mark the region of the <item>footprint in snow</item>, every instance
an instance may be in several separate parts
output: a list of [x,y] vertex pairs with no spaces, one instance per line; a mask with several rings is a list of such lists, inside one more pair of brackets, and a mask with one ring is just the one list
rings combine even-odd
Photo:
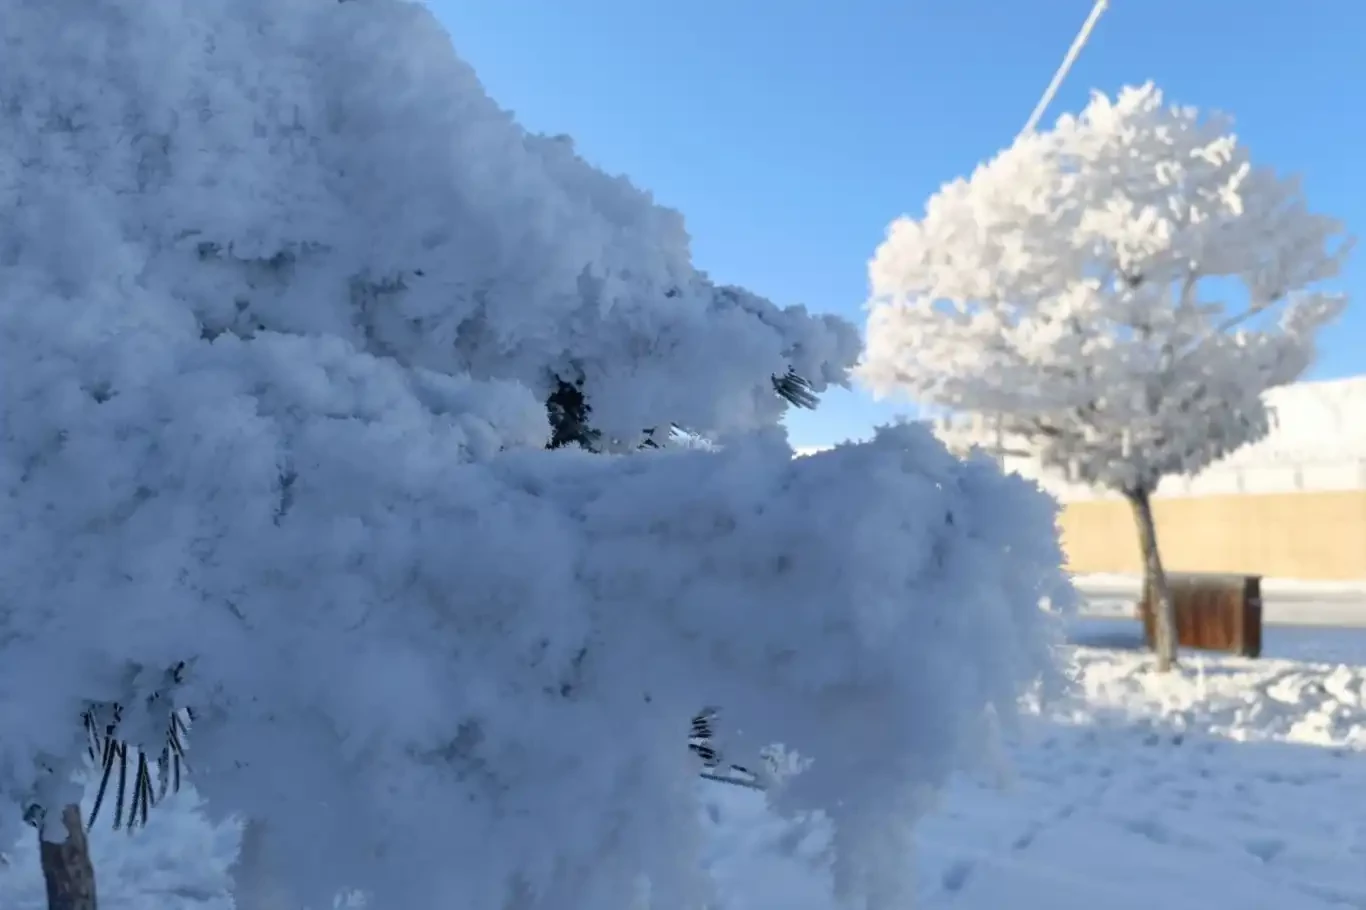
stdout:
[[1121,827],[1158,845],[1178,847],[1190,849],[1204,849],[1208,847],[1206,843],[1173,830],[1164,824],[1154,819],[1132,819],[1121,822]]
[[1286,849],[1286,843],[1278,839],[1259,839],[1248,840],[1244,845],[1248,853],[1265,863],[1270,863]]
[[975,861],[968,859],[955,861],[941,876],[941,885],[944,891],[956,893],[962,890],[971,877],[975,869]]

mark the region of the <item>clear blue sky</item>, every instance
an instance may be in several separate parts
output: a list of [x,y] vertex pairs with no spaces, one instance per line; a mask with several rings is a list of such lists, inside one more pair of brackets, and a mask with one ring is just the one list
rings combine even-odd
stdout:
[[[572,134],[582,155],[610,171],[626,174],[687,217],[697,264],[721,281],[741,284],[782,304],[801,303],[863,322],[867,261],[894,216],[919,212],[926,197],[1008,143],[1024,122],[1091,6],[1091,0],[428,0],[463,57],[474,65],[491,94],[532,130]],[[1311,203],[1366,234],[1366,0],[1114,0],[1045,120],[1084,106],[1088,92],[1154,79],[1174,101],[1230,111],[1257,161],[1303,175]],[[789,420],[794,445],[822,444],[862,435],[907,406],[876,403],[859,391],[830,393],[818,411]],[[1366,373],[1366,251],[1363,244],[1342,283],[1359,301],[1326,338],[1314,378]]]

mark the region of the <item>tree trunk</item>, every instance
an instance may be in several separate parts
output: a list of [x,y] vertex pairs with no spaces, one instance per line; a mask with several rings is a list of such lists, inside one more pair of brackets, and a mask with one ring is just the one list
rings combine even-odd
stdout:
[[45,883],[49,910],[96,910],[97,905],[94,873],[79,805],[67,805],[62,809],[60,820],[66,838],[60,842],[50,841],[43,836],[47,823],[39,826],[40,860]]
[[1175,665],[1177,657],[1177,645],[1175,607],[1160,556],[1149,493],[1145,491],[1124,493],[1134,511],[1144,568],[1145,596],[1150,592],[1154,603],[1150,604],[1153,614],[1155,647],[1158,672],[1168,672]]

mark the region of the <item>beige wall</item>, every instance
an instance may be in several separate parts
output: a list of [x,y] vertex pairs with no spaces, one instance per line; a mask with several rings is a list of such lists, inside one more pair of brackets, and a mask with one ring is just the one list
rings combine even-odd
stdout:
[[[1343,492],[1305,492],[1159,498],[1154,500],[1160,548],[1167,568],[1176,571],[1240,572],[1278,578],[1337,580],[1366,579],[1366,490]],[[1067,503],[1059,521],[1071,571],[1081,573],[1104,572],[1135,574],[1140,568],[1134,521],[1127,503],[1115,498]]]

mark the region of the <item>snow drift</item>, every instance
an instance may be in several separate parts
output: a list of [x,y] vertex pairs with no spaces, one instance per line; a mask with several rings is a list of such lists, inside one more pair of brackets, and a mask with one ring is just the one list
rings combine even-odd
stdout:
[[[566,142],[528,135],[488,98],[425,9],[393,0],[209,0],[185,5],[109,0],[11,0],[0,28],[0,662],[0,820],[15,825],[29,806],[72,802],[84,744],[80,716],[121,706],[118,735],[158,750],[169,708],[194,707],[193,777],[210,810],[263,820],[283,879],[315,903],[348,886],[402,906],[621,908],[647,891],[651,906],[694,906],[701,896],[694,761],[682,744],[690,716],[703,705],[722,705],[727,737],[741,750],[781,741],[813,762],[771,797],[781,811],[823,810],[832,818],[836,877],[848,895],[884,905],[904,895],[902,848],[922,796],[975,751],[1023,688],[1050,669],[1050,629],[1039,599],[1067,597],[1049,498],[986,461],[959,462],[917,427],[795,461],[776,427],[783,406],[771,379],[793,367],[818,389],[843,380],[858,351],[851,326],[714,284],[692,266],[682,220],[630,185],[587,166]],[[725,443],[721,450],[609,455],[547,450],[546,396],[559,380],[581,383],[609,448],[633,449],[645,430],[675,422]]]

